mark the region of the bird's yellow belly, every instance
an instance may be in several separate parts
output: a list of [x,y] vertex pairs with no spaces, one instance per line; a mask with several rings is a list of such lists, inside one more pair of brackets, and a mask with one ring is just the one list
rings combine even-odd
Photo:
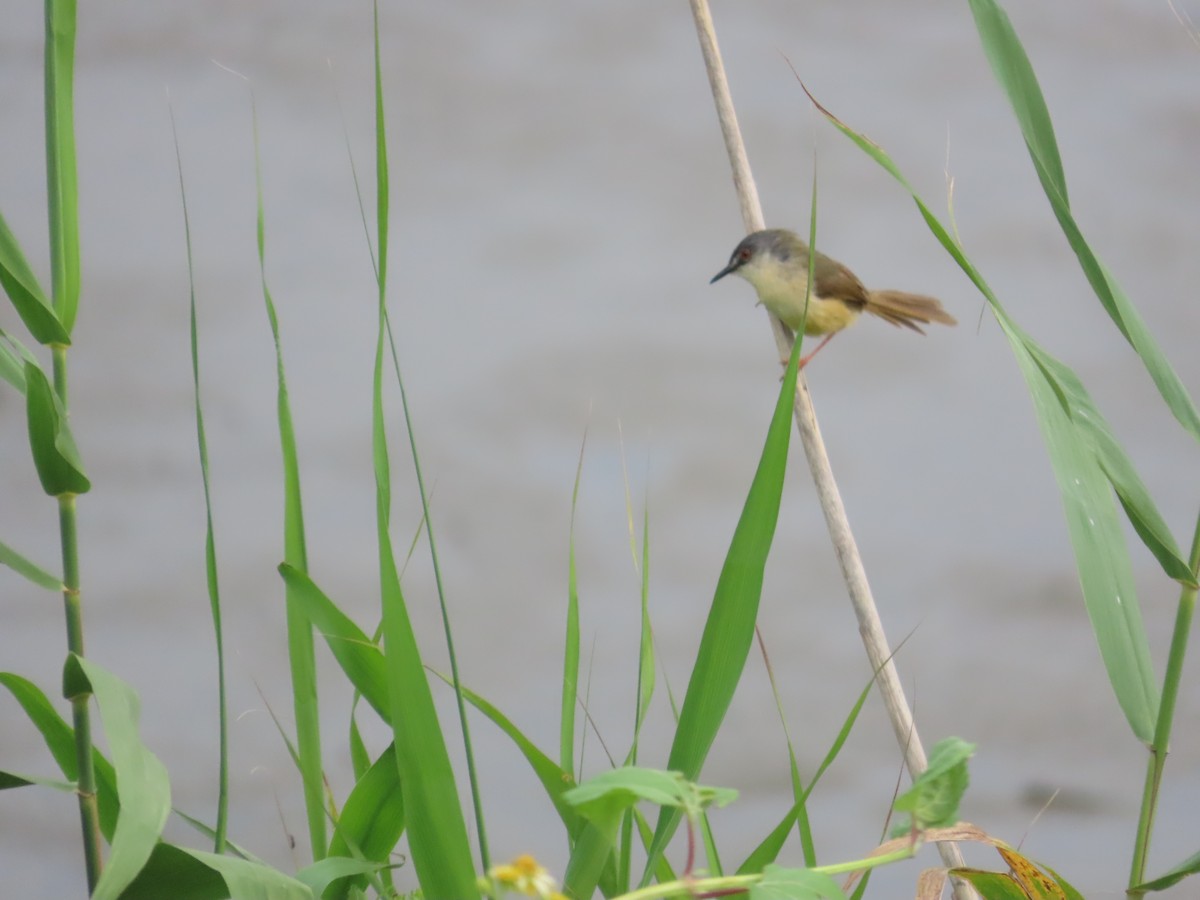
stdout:
[[823,335],[842,330],[849,325],[858,317],[860,310],[840,300],[821,299],[815,296],[808,299],[807,319],[805,316],[805,292],[802,286],[798,292],[793,284],[780,285],[781,290],[771,290],[769,286],[758,291],[760,302],[794,331],[798,331],[803,321],[805,333],[809,335]]

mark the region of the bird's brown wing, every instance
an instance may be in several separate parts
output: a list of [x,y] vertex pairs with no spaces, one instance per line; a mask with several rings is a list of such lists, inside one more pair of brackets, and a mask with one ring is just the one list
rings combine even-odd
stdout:
[[836,299],[860,310],[869,305],[869,292],[850,270],[835,260],[818,252],[814,267],[814,295],[824,299]]

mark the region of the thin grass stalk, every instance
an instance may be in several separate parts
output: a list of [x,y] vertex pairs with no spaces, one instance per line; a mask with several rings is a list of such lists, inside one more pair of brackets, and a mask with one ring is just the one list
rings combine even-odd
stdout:
[[[76,791],[78,798],[89,896],[93,892],[103,870],[102,841],[93,760],[89,705],[91,693],[71,697],[73,729],[76,753],[77,775]],[[69,653],[84,657],[82,611],[78,554],[76,498],[73,494],[58,497],[63,569],[64,601]]]
[[[1151,746],[1131,866],[1128,897],[1141,897],[1144,892],[1133,889],[1145,881],[1145,871],[1163,772],[1167,758],[1176,704],[1186,651],[1197,599],[1197,587],[1184,585],[1181,590],[1164,679],[1154,739]],[[1200,574],[1200,518],[1197,519],[1188,563],[1194,575]]]
[[[870,664],[878,673],[877,682],[908,771],[913,779],[927,767],[927,758],[891,656],[889,646],[828,457],[803,371],[798,374],[794,414],[819,500],[854,611]],[[734,181],[747,233],[765,228],[761,206],[738,124],[707,0],[688,0],[692,10],[719,121],[732,168]],[[791,333],[778,318],[768,313],[781,360],[787,358],[794,343]],[[961,866],[965,863],[957,846],[948,842],[937,845],[946,866]],[[957,881],[954,894],[961,900],[974,896],[969,887]]]
[[[77,205],[78,194],[73,119],[73,77],[76,12],[75,0],[47,0],[44,6],[45,22],[44,84],[48,214],[53,306],[61,324],[69,332],[74,321],[79,297],[79,243]],[[103,869],[102,843],[93,760],[89,705],[90,693],[71,697],[77,768],[77,790],[89,896],[94,890]],[[58,496],[61,553],[63,566],[64,608],[69,653],[84,657],[84,638],[81,597],[76,498],[73,493]],[[67,346],[52,346],[53,384],[64,411],[69,410]]]

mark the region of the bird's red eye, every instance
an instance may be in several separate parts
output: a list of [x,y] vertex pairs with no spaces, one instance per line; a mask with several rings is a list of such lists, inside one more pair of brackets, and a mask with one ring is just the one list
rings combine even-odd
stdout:
[[751,257],[751,252],[749,248],[742,248],[739,253],[739,259],[743,262],[749,261]]

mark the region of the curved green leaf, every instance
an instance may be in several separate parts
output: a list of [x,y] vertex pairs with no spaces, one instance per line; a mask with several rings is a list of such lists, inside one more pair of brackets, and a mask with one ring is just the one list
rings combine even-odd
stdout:
[[1099,466],[1116,493],[1129,520],[1147,548],[1152,552],[1168,575],[1183,584],[1194,585],[1194,578],[1188,563],[1131,462],[1117,442],[1108,424],[1073,371],[1031,341],[1026,344],[1058,394],[1059,400],[1082,440],[1090,444]]
[[385,863],[342,857],[330,856],[298,872],[297,879],[308,887],[313,897],[321,897],[328,888],[336,882],[368,875],[383,867]]
[[[1062,384],[1057,375],[1071,371],[1043,350],[1017,326],[962,249],[884,151],[820,105],[809,95],[828,120],[907,189],[931,231],[988,301],[1026,381],[1062,497],[1084,597],[1109,680],[1134,734],[1146,744],[1152,740],[1159,696],[1132,576],[1132,567],[1115,507],[1108,472],[1133,471],[1127,460],[1118,468],[1113,453],[1125,460],[1121,448],[1098,413],[1082,426],[1071,418],[1072,396],[1076,398],[1076,410],[1095,408],[1074,373]],[[1144,524],[1162,520],[1156,511],[1140,511],[1139,519],[1148,534],[1154,531]],[[1140,502],[1150,502],[1125,480],[1119,489]],[[1150,549],[1163,553],[1162,542]]]
[[313,900],[314,894],[305,883],[258,862],[181,847],[160,842],[139,875],[121,895],[121,900],[160,900],[167,897],[173,900]]
[[116,900],[144,867],[159,840],[170,811],[170,786],[165,767],[142,743],[139,731],[140,704],[134,691],[123,681],[87,659],[71,653],[64,671],[64,695],[70,698],[86,693],[94,694],[112,754],[120,808],[108,861],[92,895],[92,900]]
[[1162,875],[1130,890],[1139,894],[1145,892],[1165,890],[1173,886],[1187,877],[1200,874],[1200,851],[1172,867]]
[[391,721],[385,662],[382,651],[312,580],[307,574],[284,562],[278,568],[288,587],[290,601],[296,603],[324,638],[331,652],[352,684],[387,724]]
[[931,828],[947,827],[958,820],[958,807],[969,783],[967,762],[976,747],[957,738],[947,738],[936,745],[930,752],[928,767],[915,779],[911,788],[896,799],[893,806],[896,811],[909,813],[908,821],[898,822],[893,831],[893,836],[901,836],[913,829],[921,831]]
[[213,868],[202,863],[187,851],[171,844],[159,843],[154,849],[148,861],[139,874],[121,895],[121,900],[161,900],[165,895],[175,900],[225,900],[230,897],[230,891],[221,875]]
[[763,879],[749,888],[748,895],[749,900],[845,900],[845,894],[834,880],[827,874],[810,870],[784,868],[776,865],[768,865],[763,872]]
[[69,335],[42,290],[24,256],[16,238],[0,214],[0,284],[8,295],[16,311],[34,339],[43,344],[70,345]]
[[[74,783],[78,777],[77,760],[73,729],[56,710],[43,691],[30,681],[19,675],[5,672],[0,674],[0,684],[9,690],[42,736],[47,748],[65,777]],[[95,772],[101,831],[105,838],[111,841],[116,825],[118,810],[116,783],[112,765],[93,747],[93,763]]]
[[960,868],[951,870],[951,874],[971,884],[984,900],[1029,900],[1028,895],[1009,874],[992,871]]
[[997,79],[1009,100],[1018,121],[1040,182],[1063,231],[1094,291],[1114,323],[1141,358],[1164,400],[1177,420],[1195,439],[1200,440],[1200,417],[1186,389],[1172,368],[1136,309],[1087,243],[1071,211],[1064,172],[1048,110],[1034,71],[1006,13],[992,0],[969,0],[984,49]]
[[67,417],[59,399],[40,367],[26,361],[25,369],[28,431],[35,466],[44,491],[54,497],[66,494],[83,494],[90,490],[90,482],[83,471],[83,464],[67,423]]
[[[380,756],[355,785],[344,805],[336,824],[329,850],[329,860],[361,853],[368,865],[366,869],[346,872],[338,878],[370,872],[386,862],[400,838],[405,826],[404,798],[393,743]],[[343,898],[350,886],[348,881],[344,889],[331,895]]]

